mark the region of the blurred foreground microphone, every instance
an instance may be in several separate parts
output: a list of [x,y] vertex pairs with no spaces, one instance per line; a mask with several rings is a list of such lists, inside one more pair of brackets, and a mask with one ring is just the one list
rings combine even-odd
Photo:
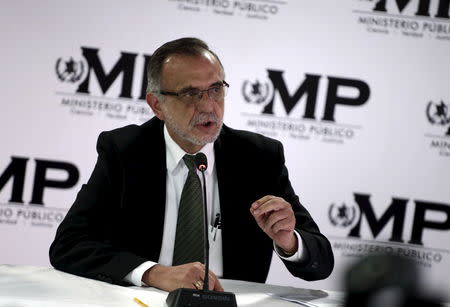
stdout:
[[412,261],[398,256],[386,255],[373,255],[363,259],[351,267],[346,276],[346,307],[373,307],[377,306],[390,307],[429,307],[442,306],[437,299],[433,299],[429,296],[425,295],[419,285],[420,274],[418,269]]
[[204,233],[205,239],[204,252],[205,274],[203,282],[203,290],[195,289],[179,288],[169,293],[166,302],[169,307],[183,307],[187,306],[204,307],[237,307],[236,299],[234,294],[230,292],[225,292],[209,291],[209,250],[207,209],[206,190],[206,182],[204,173],[207,168],[207,157],[202,152],[195,154],[195,158],[197,169],[202,173],[203,183],[204,227]]

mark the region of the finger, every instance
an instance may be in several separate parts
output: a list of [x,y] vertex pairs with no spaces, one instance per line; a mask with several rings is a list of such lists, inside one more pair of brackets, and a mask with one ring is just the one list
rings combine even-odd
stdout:
[[213,290],[214,286],[215,281],[216,283],[217,278],[211,270],[208,275],[210,283],[209,281],[209,290]]
[[251,208],[250,206],[251,211],[255,210],[256,209],[269,200],[275,197],[276,196],[271,195],[267,195],[259,199],[252,203]]
[[202,263],[197,261],[198,262],[194,262],[192,263],[193,267],[194,267],[199,270],[204,272],[205,268],[203,264]]
[[[217,278],[211,270],[209,270],[208,277],[208,286],[209,290],[213,290],[215,281],[217,280]],[[197,280],[201,282],[201,287],[203,290],[204,285],[204,281],[205,273],[204,273],[205,271],[203,270],[201,277],[197,278],[199,279]],[[198,285],[197,281],[196,283],[195,281],[196,286]]]
[[271,228],[274,234],[278,234],[279,232],[284,231],[290,232],[294,231],[295,227],[295,221],[289,218],[284,219],[280,220],[271,227],[273,228]]
[[214,273],[210,270],[209,271],[208,275],[209,281],[208,289],[210,290],[214,290],[214,286],[215,284],[217,279]]
[[288,209],[290,206],[290,204],[284,201],[277,198],[275,198],[269,200],[263,204],[257,209],[253,211],[253,216],[258,216],[269,213],[273,211],[279,211],[284,209]]
[[198,280],[195,284],[196,289],[200,289],[199,290],[203,289],[203,282],[199,281]]
[[188,283],[184,282],[184,284],[183,282],[179,288],[186,288],[193,289],[197,289],[194,283]]
[[189,288],[197,288],[197,284],[196,286],[197,281],[203,282],[204,272],[204,266],[200,262],[196,262],[194,263],[190,263],[178,266],[178,267],[181,271],[180,270],[181,277],[180,275],[180,280],[183,284]]
[[259,227],[263,229],[264,229],[264,226],[266,222],[267,216],[265,214],[261,215],[255,215],[252,211],[251,213]]
[[220,283],[219,279],[215,278],[214,277],[214,282],[210,283],[209,286],[209,290],[216,291],[223,291],[223,288],[221,284]]
[[283,207],[279,208],[279,205],[275,205],[275,207],[266,203],[264,206],[271,206],[269,207],[265,207],[263,212],[259,214],[253,213],[252,214],[256,221],[259,226],[265,231],[269,231],[273,224],[274,224],[279,220],[288,217],[290,213],[288,207],[283,208]]
[[275,212],[273,212],[268,216],[264,224],[264,230],[273,231],[274,231],[274,225],[275,225],[281,221],[289,218],[290,216],[289,212],[285,210],[281,211]]
[[195,282],[192,283],[192,284],[194,287],[194,289],[198,289],[197,281]]
[[198,280],[203,281],[205,274],[205,268],[204,264],[203,264],[199,262],[194,262],[193,264],[193,268],[192,273],[194,277],[195,281]]
[[217,279],[216,278],[214,285],[214,287],[210,290],[223,292],[224,290],[224,289],[221,285],[220,281]]
[[215,286],[217,282],[214,278],[210,278],[209,281],[208,290],[214,290]]
[[219,281],[216,275],[210,270],[209,271],[209,277],[212,282],[209,284],[209,288],[210,290],[219,291],[224,291],[224,290]]

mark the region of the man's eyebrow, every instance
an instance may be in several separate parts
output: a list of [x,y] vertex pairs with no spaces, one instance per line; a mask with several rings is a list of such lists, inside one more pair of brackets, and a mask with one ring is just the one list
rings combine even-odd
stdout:
[[180,93],[187,92],[193,90],[197,90],[199,89],[191,86],[187,86],[179,90]]
[[223,84],[223,81],[217,81],[213,83],[208,87],[211,87],[218,86]]
[[[180,93],[187,92],[193,90],[201,90],[197,88],[190,85],[188,86],[187,86],[179,90]],[[213,86],[218,86],[223,84],[223,81],[217,81],[215,82],[211,84],[210,84],[208,88],[215,87]]]

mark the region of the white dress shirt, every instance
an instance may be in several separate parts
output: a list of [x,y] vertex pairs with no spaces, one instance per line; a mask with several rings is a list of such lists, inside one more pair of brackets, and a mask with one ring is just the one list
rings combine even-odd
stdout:
[[[178,210],[180,200],[183,187],[188,174],[188,169],[182,158],[187,153],[172,139],[167,130],[166,126],[164,126],[164,134],[166,150],[167,175],[166,180],[166,192],[165,215],[163,235],[161,250],[158,262],[146,261],[125,276],[125,281],[137,286],[141,286],[145,285],[141,280],[145,271],[157,264],[168,266],[172,265]],[[213,227],[215,221],[218,214],[220,215],[220,208],[218,184],[213,143],[208,143],[199,151],[206,155],[208,163],[208,167],[205,172],[208,216],[210,250],[209,254],[210,258],[210,269],[220,278],[223,274],[222,235],[221,229]],[[290,257],[283,257],[274,243],[274,249],[281,258],[291,261],[301,261],[305,256],[302,240],[299,234],[295,232],[298,238],[299,246],[297,253]],[[201,181],[203,188],[203,182],[201,173],[197,171]],[[142,244],[145,244],[145,236],[142,236]]]

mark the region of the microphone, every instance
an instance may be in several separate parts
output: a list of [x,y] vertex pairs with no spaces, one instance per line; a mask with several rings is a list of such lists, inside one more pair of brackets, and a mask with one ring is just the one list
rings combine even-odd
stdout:
[[203,153],[200,152],[195,155],[195,160],[197,168],[202,174],[203,184],[203,194],[204,216],[204,234],[205,238],[204,251],[205,273],[203,284],[203,289],[194,289],[180,288],[170,292],[166,298],[166,302],[169,307],[183,307],[187,306],[208,307],[214,306],[219,307],[237,307],[236,299],[234,293],[228,292],[209,291],[209,246],[207,210],[206,187],[206,181],[204,172],[207,170],[207,156]]
[[208,227],[208,218],[207,209],[206,186],[206,181],[204,172],[206,171],[207,167],[207,158],[205,154],[200,152],[195,155],[195,160],[197,168],[202,174],[203,184],[203,194],[204,216],[204,235],[205,241],[204,248],[204,252],[205,272],[203,284],[203,290],[209,290],[209,250]]
[[[207,158],[205,154],[201,152],[200,152],[195,155],[195,160],[197,168],[197,169],[203,173],[205,171],[206,171],[208,165],[207,160]],[[206,202],[206,199],[205,200]]]

